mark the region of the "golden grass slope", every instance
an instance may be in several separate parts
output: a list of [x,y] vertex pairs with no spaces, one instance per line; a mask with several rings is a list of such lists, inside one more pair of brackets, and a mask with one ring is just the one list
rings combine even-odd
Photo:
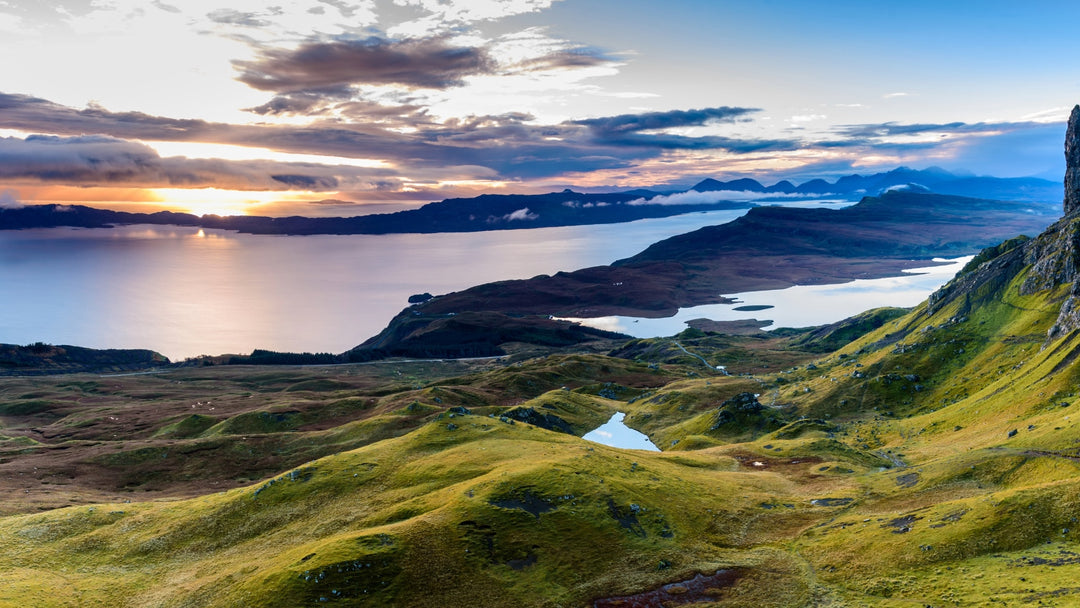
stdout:
[[[1007,606],[1080,604],[1080,377],[1073,360],[1080,351],[1080,331],[1047,340],[1070,285],[1022,294],[1033,269],[1030,265],[966,294],[920,307],[807,364],[797,352],[798,364],[766,375],[705,376],[705,367],[647,366],[650,351],[666,358],[669,350],[634,347],[638,363],[598,356],[545,358],[451,378],[428,376],[364,387],[266,377],[249,385],[258,405],[211,422],[188,413],[145,425],[147,441],[169,437],[192,447],[229,445],[301,456],[321,449],[327,454],[229,488],[180,499],[84,505],[0,518],[0,604],[14,606],[583,606],[728,568],[735,584],[713,588],[700,606]],[[515,407],[558,416],[578,433],[620,411],[666,451],[656,454],[610,448],[506,418]],[[739,429],[716,424],[725,404],[747,404],[748,392],[759,402]],[[5,425],[54,410],[78,420],[86,409],[60,410],[22,391],[24,410]],[[2,453],[13,462],[48,449],[5,427],[14,444]],[[121,449],[115,467],[136,466],[156,453]],[[109,396],[82,390],[88,404]],[[272,398],[259,392],[266,383],[279,387]]]

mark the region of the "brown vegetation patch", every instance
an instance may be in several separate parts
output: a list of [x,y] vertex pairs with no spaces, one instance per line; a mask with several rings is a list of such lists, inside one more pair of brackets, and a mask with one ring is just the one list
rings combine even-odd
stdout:
[[807,468],[811,465],[820,463],[825,461],[820,457],[779,458],[760,456],[747,453],[736,453],[731,455],[739,464],[743,468],[751,470],[769,470],[781,467],[796,467]]
[[601,599],[593,603],[594,608],[660,608],[715,601],[725,588],[732,587],[744,574],[738,570],[720,570],[712,575],[697,574],[693,579],[666,584],[658,589],[633,595]]

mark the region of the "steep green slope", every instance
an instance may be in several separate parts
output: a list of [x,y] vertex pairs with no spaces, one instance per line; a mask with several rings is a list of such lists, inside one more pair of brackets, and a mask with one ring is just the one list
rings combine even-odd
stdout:
[[984,605],[989,602],[1073,604],[1080,592],[1069,579],[1077,574],[1077,523],[1080,516],[1080,428],[1076,427],[1078,369],[1072,364],[1080,349],[1080,333],[1066,325],[1074,268],[1068,262],[1077,252],[1076,219],[1066,219],[1030,243],[993,252],[977,267],[969,269],[908,316],[889,323],[808,369],[793,370],[780,395],[806,415],[825,417],[837,422],[845,443],[893,459],[897,470],[863,477],[857,498],[830,524],[809,529],[791,545],[813,563],[820,579],[860,605],[890,605],[889,597],[935,605]]
[[[194,493],[189,478],[181,499],[84,505],[0,518],[0,605],[201,606],[615,606],[636,594],[653,593],[653,607],[674,601],[703,606],[906,606],[1073,605],[1080,601],[1080,406],[1080,291],[1080,218],[1068,217],[1035,238],[988,249],[948,285],[910,312],[880,311],[805,335],[723,337],[692,331],[676,339],[633,342],[616,351],[625,359],[593,355],[548,357],[454,376],[386,374],[377,380],[357,375],[313,378],[309,370],[228,370],[232,382],[213,413],[169,402],[170,391],[209,391],[227,385],[213,372],[132,381],[44,380],[5,386],[0,472],[41,454],[96,449],[96,466],[137,477],[151,470],[173,471],[159,480],[166,485],[182,480],[161,450],[188,450],[186,476],[251,451],[271,476],[220,492],[212,485]],[[618,411],[665,450],[656,454],[604,447],[576,437]],[[138,420],[139,443],[107,452],[110,418]],[[48,446],[33,438],[38,426],[74,434]],[[724,375],[714,367],[744,365],[742,375]],[[811,360],[805,349],[840,348]]]

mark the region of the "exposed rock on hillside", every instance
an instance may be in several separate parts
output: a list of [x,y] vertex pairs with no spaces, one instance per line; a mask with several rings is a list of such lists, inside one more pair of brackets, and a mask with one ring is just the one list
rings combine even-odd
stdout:
[[1064,211],[1067,216],[1080,208],[1080,105],[1076,105],[1073,110],[1070,117],[1067,130],[1065,144],[1066,170],[1064,186],[1065,186]]
[[972,262],[982,262],[977,266],[969,265],[958,277],[929,298],[928,306],[931,313],[959,297],[964,297],[963,313],[979,302],[994,297],[1026,267],[1031,267],[1019,288],[1020,295],[1031,295],[1072,283],[1073,287],[1063,300],[1057,320],[1048,333],[1047,340],[1053,340],[1080,328],[1080,222],[1080,216],[1075,215],[1080,206],[1080,104],[1073,109],[1066,134],[1065,147],[1066,167],[1064,209],[1066,215],[1034,239],[1029,240],[1015,239],[986,250]]

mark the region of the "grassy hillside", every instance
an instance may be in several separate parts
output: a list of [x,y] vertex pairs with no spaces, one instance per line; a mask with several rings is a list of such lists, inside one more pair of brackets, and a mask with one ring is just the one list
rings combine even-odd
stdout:
[[[1073,306],[1078,225],[1066,219],[1042,236],[989,250],[949,285],[912,311],[880,310],[819,331],[725,337],[694,330],[672,339],[629,342],[612,355],[561,355],[516,362],[391,363],[314,368],[176,370],[155,376],[106,379],[88,376],[6,379],[0,386],[0,482],[5,488],[0,525],[0,606],[628,606],[905,606],[1072,605],[1080,601],[1080,372],[1074,363],[1080,344]],[[605,447],[578,438],[619,410],[664,451],[640,452]]]

